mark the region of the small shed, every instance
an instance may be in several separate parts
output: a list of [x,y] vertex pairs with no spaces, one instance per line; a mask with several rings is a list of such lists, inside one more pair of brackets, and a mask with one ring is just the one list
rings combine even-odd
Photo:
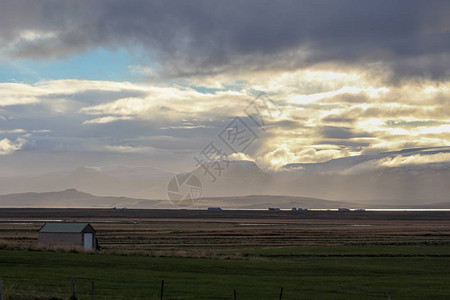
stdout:
[[40,228],[38,236],[39,243],[44,246],[51,247],[70,247],[81,248],[90,251],[96,249],[98,244],[96,238],[96,230],[88,223],[79,223],[57,222],[53,222],[51,223],[46,223]]

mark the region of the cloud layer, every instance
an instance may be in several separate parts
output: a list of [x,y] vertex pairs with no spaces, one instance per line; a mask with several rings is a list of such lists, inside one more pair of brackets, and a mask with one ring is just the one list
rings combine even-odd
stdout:
[[[246,159],[254,160],[262,167],[277,168],[289,163],[319,162],[340,157],[419,147],[437,147],[450,145],[450,127],[448,98],[450,94],[450,84],[436,81],[406,81],[401,85],[389,85],[368,73],[355,69],[351,73],[310,69],[301,71],[283,73],[267,78],[251,78],[237,90],[221,90],[205,93],[192,88],[180,86],[162,86],[107,81],[67,80],[45,81],[34,84],[0,84],[6,94],[13,90],[17,102],[3,107],[1,124],[4,129],[2,133],[9,141],[27,137],[31,142],[25,149],[130,153],[188,153],[192,155],[199,151],[218,135],[234,117],[240,117],[252,127],[259,137],[245,153]],[[254,89],[270,93],[273,115],[262,132],[245,113],[246,108],[255,98]],[[28,103],[19,99],[34,98]],[[329,80],[324,82],[322,78],[329,76]]]
[[450,4],[446,1],[340,1],[237,1],[212,2],[203,0],[185,1],[138,1],[124,2],[119,0],[89,1],[41,1],[32,3],[22,0],[10,0],[0,3],[0,40],[4,55],[19,58],[46,59],[66,56],[99,47],[125,48],[157,61],[159,75],[169,77],[191,77],[214,74],[294,69],[322,63],[331,63],[351,65],[364,65],[368,63],[381,63],[390,69],[394,75],[442,78],[448,78],[449,46],[450,23],[447,17],[450,12]]
[[[137,157],[135,164],[154,164],[179,170],[193,165],[192,156],[217,137],[235,117],[240,117],[257,133],[258,139],[243,153],[234,154],[229,158],[252,160],[264,168],[278,169],[287,163],[315,163],[341,157],[363,155],[410,148],[450,146],[450,26],[448,1],[220,1],[88,1],[8,1],[0,2],[0,65],[29,61],[49,64],[98,49],[119,49],[138,59],[139,64],[128,65],[130,72],[140,75],[140,81],[91,80],[67,78],[63,75],[57,80],[40,80],[36,82],[0,82],[0,159],[30,155],[30,165],[43,166],[41,156],[51,153],[65,158],[53,165],[114,163],[128,162],[128,157]],[[272,117],[263,131],[246,115],[245,109],[262,92],[269,98]],[[400,158],[380,163],[385,166],[409,163],[411,159]],[[446,155],[433,160],[447,160]]]

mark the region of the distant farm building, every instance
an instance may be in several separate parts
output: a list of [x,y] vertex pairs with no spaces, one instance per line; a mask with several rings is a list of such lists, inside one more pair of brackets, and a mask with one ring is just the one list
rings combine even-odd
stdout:
[[337,209],[339,210],[337,211],[342,212],[348,212],[351,210],[349,208],[341,207]]
[[208,207],[207,210],[210,211],[222,211],[222,208],[220,207]]
[[88,223],[73,223],[59,222],[57,223],[47,223],[43,225],[39,231],[39,235],[38,239],[40,245],[48,247],[57,247],[80,248],[89,251],[99,248],[98,242],[96,238],[96,230]]
[[271,211],[280,211],[280,208],[276,207],[269,207],[268,210]]

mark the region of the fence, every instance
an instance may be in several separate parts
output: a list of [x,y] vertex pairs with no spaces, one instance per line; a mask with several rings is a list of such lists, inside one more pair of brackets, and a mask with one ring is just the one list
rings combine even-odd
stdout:
[[[72,300],[79,300],[77,296],[77,290],[76,279],[72,277],[72,288],[69,299]],[[90,290],[89,297],[90,295],[91,300],[95,300],[96,296],[95,287],[95,281],[91,281]],[[162,279],[159,294],[159,300],[163,300],[164,298],[164,285],[165,281],[163,280]],[[3,280],[0,280],[0,300],[3,300]],[[234,300],[240,299],[238,297],[238,293],[236,289],[234,289],[232,295]],[[279,294],[279,300],[283,300],[283,287],[281,287]],[[58,300],[63,299],[63,298],[52,297],[48,299]],[[388,296],[387,300],[391,300],[391,296]],[[15,299],[13,298],[8,298],[11,299]],[[5,300],[7,299],[5,296]],[[230,297],[231,299],[231,294]]]

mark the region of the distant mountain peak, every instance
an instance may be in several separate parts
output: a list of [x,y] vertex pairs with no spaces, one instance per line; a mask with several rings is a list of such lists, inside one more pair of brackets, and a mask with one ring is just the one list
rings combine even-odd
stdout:
[[80,194],[87,194],[89,193],[85,193],[77,190],[78,189],[72,188],[70,188],[63,191],[60,191],[60,193],[65,193]]

